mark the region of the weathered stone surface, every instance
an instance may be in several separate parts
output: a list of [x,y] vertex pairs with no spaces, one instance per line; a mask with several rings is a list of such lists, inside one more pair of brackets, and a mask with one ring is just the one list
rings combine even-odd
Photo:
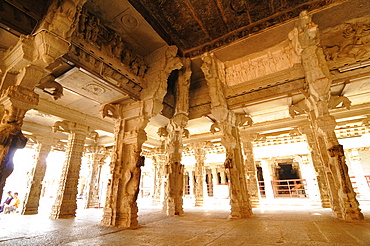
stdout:
[[211,54],[205,54],[202,58],[204,62],[202,67],[208,86],[211,99],[211,112],[216,120],[216,127],[221,131],[222,135],[221,141],[223,146],[226,148],[226,159],[224,165],[229,172],[230,176],[230,182],[231,196],[230,200],[231,208],[231,218],[243,218],[251,216],[252,214],[251,204],[247,188],[244,163],[242,159],[242,155],[240,143],[240,135],[238,127],[242,125],[235,113],[229,109],[224,94],[222,83],[225,80],[224,65]]
[[66,152],[66,159],[63,166],[62,175],[59,184],[58,191],[55,202],[52,207],[50,219],[71,218],[76,216],[77,202],[77,189],[82,155],[83,155],[85,140],[91,133],[91,129],[85,125],[68,121],[63,121],[54,123],[54,131],[62,131],[68,133],[68,144]]
[[322,48],[319,46],[320,40],[318,36],[318,26],[312,22],[311,16],[305,11],[300,14],[299,27],[293,30],[296,34],[297,52],[302,56],[302,63],[305,71],[307,87],[306,96],[306,104],[309,108],[306,108],[317,143],[319,153],[323,163],[329,192],[330,196],[331,206],[337,217],[346,220],[359,220],[364,218],[360,210],[359,205],[354,193],[348,173],[348,168],[346,164],[342,145],[340,145],[334,131],[336,125],[335,118],[329,114],[330,101],[329,101],[331,81],[329,71]]

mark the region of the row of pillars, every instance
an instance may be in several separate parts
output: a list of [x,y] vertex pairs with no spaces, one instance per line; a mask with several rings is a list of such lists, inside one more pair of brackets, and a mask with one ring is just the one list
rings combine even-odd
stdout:
[[[63,121],[65,122],[58,122],[56,125],[64,124],[64,130],[68,132],[68,142],[66,152],[66,158],[63,165],[62,174],[59,182],[56,200],[53,206],[50,218],[53,219],[74,217],[77,209],[76,197],[78,192],[77,189],[81,164],[81,159],[84,152],[88,156],[91,171],[88,178],[88,185],[86,189],[86,199],[85,208],[90,208],[99,206],[99,193],[100,174],[102,166],[107,155],[107,150],[103,147],[95,145],[91,145],[87,148],[84,147],[86,138],[91,133],[87,126],[71,122]],[[39,202],[42,189],[42,182],[44,178],[46,170],[46,159],[52,148],[55,143],[54,139],[49,137],[36,137],[37,145],[36,156],[34,164],[30,173],[27,190],[24,201],[22,214],[29,215],[38,213]]]

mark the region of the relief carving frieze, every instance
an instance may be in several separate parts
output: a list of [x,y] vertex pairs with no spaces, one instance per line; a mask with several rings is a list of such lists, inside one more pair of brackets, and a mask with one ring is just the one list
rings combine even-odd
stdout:
[[113,67],[111,68],[134,82],[140,84],[144,76],[148,69],[147,63],[141,55],[135,53],[129,45],[116,31],[103,24],[102,20],[90,13],[89,13],[87,9],[83,8],[78,22],[78,27],[72,39],[75,46],[92,56],[90,59],[96,59],[108,66]]
[[259,78],[281,71],[291,68],[296,64],[300,64],[300,57],[296,54],[295,50],[290,43],[282,47],[275,50],[270,51],[256,57],[245,57],[238,61],[226,64],[226,81],[228,86],[232,86],[236,85]]
[[99,71],[99,75],[108,81],[115,86],[121,89],[133,97],[138,98],[140,97],[140,93],[143,88],[143,80],[140,78],[134,78],[134,80],[129,79],[129,73],[125,73],[125,71],[119,68],[117,69],[108,64],[103,60],[95,56],[81,48],[75,45],[72,45],[70,51],[67,56],[68,59],[79,64],[80,65],[88,68],[92,71]]
[[326,33],[322,35],[322,45],[325,57],[328,62],[329,67],[343,66],[349,63],[353,63],[367,59],[370,55],[370,19],[368,18],[364,20],[357,20],[342,24],[334,30],[331,30]]

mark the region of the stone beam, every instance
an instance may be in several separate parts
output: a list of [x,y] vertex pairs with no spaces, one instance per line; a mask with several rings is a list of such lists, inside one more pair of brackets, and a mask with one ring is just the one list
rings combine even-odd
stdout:
[[78,122],[88,122],[90,127],[94,129],[103,130],[108,132],[113,133],[114,127],[114,123],[110,120],[105,120],[79,112],[79,111],[64,107],[64,106],[56,104],[45,99],[39,99],[39,105],[35,109],[40,111],[46,113],[65,119],[69,121]]

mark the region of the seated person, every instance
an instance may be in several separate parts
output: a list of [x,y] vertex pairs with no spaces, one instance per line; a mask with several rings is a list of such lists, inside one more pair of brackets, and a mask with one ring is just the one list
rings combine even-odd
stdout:
[[8,190],[8,196],[1,206],[0,207],[0,213],[3,212],[4,208],[4,207],[9,205],[13,199],[13,197],[10,190],[9,192]]
[[18,197],[18,193],[16,192],[14,192],[14,197],[11,201],[10,204],[5,206],[4,211],[5,215],[6,213],[10,213],[11,211],[15,211],[19,206],[20,205],[20,201]]

